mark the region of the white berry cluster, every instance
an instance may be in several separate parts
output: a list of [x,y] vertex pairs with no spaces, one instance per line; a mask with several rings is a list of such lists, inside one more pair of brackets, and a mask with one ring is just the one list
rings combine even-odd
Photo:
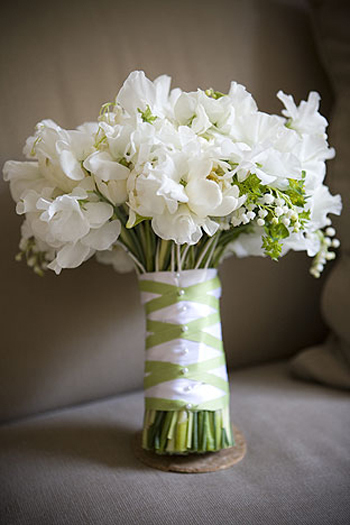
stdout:
[[328,226],[324,232],[319,232],[320,240],[320,249],[314,259],[311,267],[310,272],[314,277],[319,278],[322,272],[327,261],[335,259],[336,255],[332,248],[335,249],[339,248],[340,244],[340,240],[336,238],[335,239],[336,231],[331,225],[331,221],[327,220]]

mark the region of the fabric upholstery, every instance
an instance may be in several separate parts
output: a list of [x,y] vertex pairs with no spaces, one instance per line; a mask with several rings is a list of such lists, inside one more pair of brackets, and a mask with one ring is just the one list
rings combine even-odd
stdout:
[[349,482],[350,478],[350,425],[349,396],[344,392],[294,380],[288,376],[286,363],[277,363],[231,373],[231,412],[233,421],[244,433],[248,446],[246,458],[231,469],[205,474],[188,474],[168,473],[148,468],[135,458],[131,445],[134,434],[141,427],[143,402],[141,392],[121,396],[4,425],[0,431],[1,471],[0,522],[9,525],[191,525],[234,525],[348,525],[350,518]]
[[[303,1],[217,0],[176,1],[64,0],[57,2],[19,0],[7,3],[2,9],[2,28],[0,36],[0,65],[2,73],[0,88],[0,120],[1,164],[8,159],[22,159],[21,152],[25,140],[40,119],[51,117],[64,127],[74,127],[83,121],[96,118],[101,104],[112,99],[129,72],[137,68],[144,69],[151,79],[166,72],[174,78],[174,84],[187,90],[211,86],[222,91],[227,90],[232,79],[244,84],[255,95],[261,110],[277,112],[282,108],[275,97],[278,88],[293,93],[297,101],[306,97],[309,90],[317,89],[323,96],[322,111],[329,115],[331,97],[329,85],[317,55],[310,28],[307,10]],[[1,277],[0,304],[1,335],[0,356],[0,421],[122,392],[141,386],[143,363],[143,313],[138,301],[136,277],[120,275],[91,261],[78,269],[65,271],[58,277],[49,272],[42,280],[24,265],[15,262],[21,220],[15,213],[7,185],[0,180],[1,247],[0,270]],[[319,313],[320,284],[308,275],[309,260],[302,254],[292,254],[278,264],[265,260],[227,260],[221,271],[223,286],[222,314],[225,344],[229,365],[239,366],[289,355],[304,346],[321,342],[326,332]]]
[[330,126],[330,140],[337,152],[336,158],[329,165],[329,176],[327,181],[334,193],[341,193],[343,200],[343,210],[341,216],[334,221],[341,243],[340,257],[327,278],[322,295],[322,309],[325,321],[333,333],[324,343],[307,349],[295,358],[292,364],[293,372],[304,378],[322,382],[340,388],[350,388],[350,211],[349,203],[350,187],[350,152],[349,148],[350,132],[350,36],[349,28],[350,14],[350,4],[342,0],[324,0],[315,3],[313,14],[315,31],[318,37],[319,48],[336,94],[336,100]]

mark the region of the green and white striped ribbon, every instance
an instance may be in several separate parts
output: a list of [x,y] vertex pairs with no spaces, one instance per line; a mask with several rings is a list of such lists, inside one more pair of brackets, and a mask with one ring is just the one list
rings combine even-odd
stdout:
[[222,341],[219,303],[221,288],[216,269],[199,269],[180,272],[153,272],[139,275],[139,286],[141,293],[141,300],[145,307],[146,315],[146,356],[144,385],[146,409],[173,411],[185,408],[192,411],[203,410],[217,410],[227,407],[229,391],[226,364]]

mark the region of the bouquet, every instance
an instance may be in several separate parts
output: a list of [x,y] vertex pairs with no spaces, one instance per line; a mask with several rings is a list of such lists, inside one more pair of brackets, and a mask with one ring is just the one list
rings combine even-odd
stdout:
[[229,421],[227,375],[222,347],[219,311],[220,284],[216,270],[223,259],[233,254],[237,256],[260,255],[277,260],[291,250],[303,250],[313,259],[310,270],[313,276],[319,277],[327,261],[336,257],[333,248],[340,246],[328,214],[340,214],[341,196],[333,196],[325,184],[325,161],[335,156],[328,144],[326,132],[327,120],[318,112],[320,96],[314,92],[297,107],[292,97],[280,91],[277,95],[284,106],[281,117],[260,112],[253,98],[242,85],[232,82],[227,95],[210,89],[187,93],[177,88],[170,90],[170,78],[164,75],[151,82],[140,70],[130,74],[113,102],[103,105],[96,122],[86,123],[73,130],[65,130],[50,119],[37,124],[35,134],[27,140],[24,151],[28,161],[7,161],[4,167],[4,178],[9,182],[17,213],[24,216],[18,259],[24,258],[40,276],[47,268],[58,274],[65,268],[75,268],[93,256],[121,272],[136,270],[147,319],[145,384],[146,402],[143,439],[143,447],[161,453],[180,453],[214,451],[233,445],[233,438]]

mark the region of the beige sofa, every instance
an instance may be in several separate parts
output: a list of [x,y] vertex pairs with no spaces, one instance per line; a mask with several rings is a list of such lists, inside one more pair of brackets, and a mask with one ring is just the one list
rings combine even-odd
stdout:
[[[142,394],[144,323],[134,274],[120,275],[92,260],[77,270],[65,270],[59,278],[50,272],[40,280],[30,269],[14,261],[19,237],[20,218],[16,216],[6,183],[0,181],[1,264],[0,471],[0,523],[6,525],[209,524],[344,525],[350,522],[350,503],[347,491],[350,482],[348,393],[291,377],[288,359],[304,347],[321,343],[329,331],[320,314],[320,299],[324,282],[314,280],[308,273],[309,260],[302,254],[291,254],[277,264],[264,259],[227,260],[220,271],[223,284],[222,316],[225,348],[230,369],[232,420],[243,430],[249,447],[245,461],[226,471],[197,475],[183,475],[152,470],[137,461],[131,447],[132,436],[142,425],[143,400]],[[322,93],[322,112],[330,117],[334,96],[313,37],[310,6],[302,1],[219,0],[215,2],[203,1],[65,1],[55,3],[37,1],[9,4],[3,11],[1,41],[0,129],[1,163],[10,158],[21,159],[21,148],[37,121],[49,117],[69,128],[96,117],[102,103],[112,99],[130,70],[143,69],[151,79],[165,72],[173,76],[173,84],[188,90],[209,86],[225,92],[233,79],[248,86],[262,110],[276,112],[281,109],[275,95],[280,88],[301,100],[312,89]]]

